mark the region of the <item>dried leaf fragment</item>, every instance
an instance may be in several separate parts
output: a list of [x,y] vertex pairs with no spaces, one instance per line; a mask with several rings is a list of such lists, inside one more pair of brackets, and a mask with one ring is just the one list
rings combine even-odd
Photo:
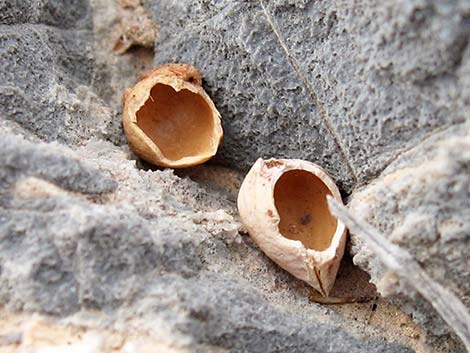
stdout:
[[146,48],[153,48],[157,32],[157,25],[148,15],[143,7],[139,3],[141,2],[136,2],[135,7],[133,2],[126,1],[122,3],[123,8],[131,9],[124,12],[120,25],[120,35],[115,44],[113,50],[118,54],[123,54],[133,46],[140,46]]
[[309,284],[324,296],[328,295],[333,286],[345,246],[346,238],[345,226],[329,213],[326,196],[331,195],[340,203],[341,196],[334,182],[319,166],[307,161],[292,159],[274,159],[266,160],[258,159],[243,181],[238,198],[238,205],[240,216],[250,235],[265,254],[280,266],[293,275]]
[[215,155],[223,135],[220,116],[213,102],[201,86],[201,74],[196,68],[187,64],[167,64],[159,67],[144,75],[134,88],[126,90],[123,97],[123,125],[128,142],[132,150],[141,158],[153,164],[166,167],[179,168],[196,165],[206,161]]

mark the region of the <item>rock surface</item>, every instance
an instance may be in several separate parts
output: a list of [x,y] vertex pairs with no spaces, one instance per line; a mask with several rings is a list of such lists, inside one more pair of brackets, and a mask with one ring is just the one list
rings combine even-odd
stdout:
[[[459,348],[454,341],[429,341],[428,329],[435,334],[448,334],[444,325],[435,317],[417,317],[423,326],[417,326],[400,309],[384,300],[367,284],[368,276],[345,259],[333,295],[373,298],[371,302],[329,306],[310,302],[308,288],[271,263],[243,233],[234,203],[242,174],[222,167],[198,167],[187,171],[155,170],[137,160],[127,149],[120,123],[120,97],[124,88],[133,84],[141,72],[152,66],[153,52],[135,47],[122,56],[113,55],[124,11],[117,2],[77,0],[0,1],[0,270],[0,351],[14,352],[74,349],[81,352],[143,352],[151,346],[171,352],[365,352],[456,352]],[[338,180],[345,194],[371,180],[390,163],[389,168],[373,183],[353,194],[351,204],[369,192],[375,197],[386,185],[387,173],[414,167],[426,185],[435,189],[435,208],[419,207],[419,190],[403,198],[408,207],[400,213],[384,212],[381,226],[411,251],[430,258],[418,258],[442,283],[461,295],[468,295],[462,245],[469,232],[454,223],[466,217],[464,196],[443,189],[465,185],[468,158],[457,152],[466,146],[461,127],[446,129],[465,120],[470,97],[469,56],[465,43],[469,11],[464,2],[385,4],[363,1],[352,6],[345,2],[281,1],[145,1],[144,6],[159,24],[154,63],[184,60],[200,68],[205,76],[205,86],[223,115],[226,138],[216,162],[243,171],[259,156],[300,157],[320,163]],[[378,281],[384,274],[379,261],[356,242],[353,248],[357,261]],[[398,304],[414,306],[413,315],[423,313],[427,305],[408,290],[400,288]],[[446,128],[442,147],[414,147],[427,136]],[[423,228],[416,241],[395,229],[403,220],[408,229],[415,218]],[[72,337],[73,347],[64,348],[64,339],[43,340],[50,332]],[[418,166],[424,153],[433,161],[422,172]],[[37,323],[31,312],[49,316],[48,324]],[[417,185],[411,173],[400,185],[405,188]],[[25,326],[17,325],[16,316],[4,312],[23,312]],[[122,336],[118,343],[108,342],[110,331]],[[371,214],[380,210],[380,199],[370,203]],[[426,228],[431,218],[442,236]],[[438,196],[447,197],[452,209],[445,209]],[[449,214],[456,216],[453,225],[442,219]],[[441,266],[453,275],[444,276]],[[419,252],[426,243],[428,252]]]
[[[392,242],[409,251],[431,277],[435,281],[453,292],[466,306],[470,308],[470,284],[467,279],[470,275],[470,187],[470,124],[464,124],[437,135],[402,156],[393,163],[372,183],[360,191],[355,192],[351,197],[350,208],[352,213],[378,227]],[[427,302],[419,299],[415,291],[387,271],[378,259],[354,236],[351,252],[355,253],[354,262],[369,272],[380,293],[401,304],[421,324],[438,337],[451,333]]]
[[[261,1],[247,2],[239,1],[201,2],[189,11],[186,2],[161,1],[152,4],[155,17],[163,26],[156,44],[156,64],[172,60],[189,61],[202,68],[207,84],[223,116],[226,138],[219,157],[220,162],[242,169],[252,164],[258,156],[300,157],[320,163],[337,179],[345,192],[354,191],[350,198],[353,211],[359,216],[367,210],[368,221],[378,226],[415,255],[425,269],[434,277],[450,288],[469,305],[470,292],[466,285],[469,272],[468,227],[469,171],[463,154],[465,134],[450,153],[445,150],[451,147],[434,146],[434,150],[446,156],[424,163],[423,156],[429,157],[431,147],[425,148],[420,144],[445,132],[443,139],[452,141],[459,131],[469,129],[465,124],[470,112],[469,82],[470,52],[468,48],[470,7],[463,1],[450,2],[428,1],[391,2],[361,1],[353,4],[341,1],[322,3],[311,1]],[[449,330],[423,300],[410,290],[402,289],[395,299],[436,335],[448,334]],[[356,241],[353,251],[355,262],[371,274],[375,284],[384,276],[384,270],[377,258]],[[175,12],[177,20],[163,16],[170,11]],[[398,171],[387,179],[388,171],[394,168]],[[407,150],[416,157],[411,160],[406,159]],[[355,189],[363,184],[368,184],[363,192]]]
[[99,310],[110,315],[101,325],[113,328],[109,320],[118,319],[118,326],[128,323],[159,337],[161,328],[173,332],[164,339],[173,344],[187,342],[182,347],[196,346],[196,351],[207,352],[207,345],[237,352],[275,351],[294,352],[312,349],[335,352],[407,352],[407,347],[370,338],[365,341],[353,338],[351,329],[340,328],[341,313],[309,303],[303,291],[290,286],[296,282],[265,259],[248,239],[240,239],[233,202],[215,191],[209,193],[190,180],[177,178],[171,171],[144,171],[136,169],[128,153],[106,142],[92,141],[74,152],[57,144],[34,144],[17,137],[5,136],[1,146],[4,169],[2,176],[2,203],[0,237],[1,289],[0,298],[8,310],[36,312],[63,317]]
[[416,145],[424,138],[451,125],[464,121],[469,114],[468,75],[469,56],[468,41],[470,31],[468,2],[464,0],[451,2],[431,1],[386,2],[367,0],[352,3],[345,1],[213,1],[178,1],[162,0],[150,4],[161,27],[156,45],[155,64],[171,61],[191,62],[203,71],[208,89],[222,114],[226,136],[218,161],[237,168],[246,169],[259,157],[302,158],[316,162],[325,167],[348,193],[356,184],[363,184],[372,179],[403,151]]

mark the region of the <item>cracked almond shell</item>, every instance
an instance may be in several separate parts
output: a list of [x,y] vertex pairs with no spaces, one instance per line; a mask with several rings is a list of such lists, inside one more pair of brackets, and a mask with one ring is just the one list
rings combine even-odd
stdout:
[[146,161],[159,166],[175,168],[187,167],[203,163],[215,155],[223,135],[220,116],[214,104],[201,85],[201,73],[191,65],[183,64],[167,64],[159,67],[145,74],[133,88],[126,91],[123,97],[123,124],[128,144],[135,154]]
[[272,159],[266,160],[258,159],[244,179],[238,195],[238,207],[241,218],[250,235],[265,254],[281,267],[314,288],[324,296],[328,296],[333,286],[346,243],[346,229],[343,223],[330,214],[327,202],[327,194],[342,203],[339,191],[333,180],[318,166],[310,162],[294,159]]

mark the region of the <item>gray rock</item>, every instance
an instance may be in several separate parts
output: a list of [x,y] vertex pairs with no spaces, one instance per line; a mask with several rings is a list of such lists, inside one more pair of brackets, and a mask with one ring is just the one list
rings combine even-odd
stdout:
[[[65,190],[70,190],[91,195],[115,190],[117,185],[114,181],[104,177],[95,170],[70,157],[64,156],[61,146],[38,146],[13,138],[3,138],[1,147],[3,159],[1,191],[1,204],[8,207],[2,209],[0,226],[2,271],[0,277],[3,303],[13,308],[38,311],[60,315],[70,314],[81,308],[114,308],[130,298],[139,288],[136,282],[144,284],[146,274],[161,270],[178,272],[183,276],[193,273],[200,267],[191,238],[187,231],[169,221],[154,219],[149,225],[135,212],[125,207],[101,205],[74,196]],[[158,228],[159,239],[153,239],[149,226]],[[44,181],[45,179],[64,187],[60,189]],[[21,266],[25,267],[20,276],[17,269]]]
[[[443,175],[432,174],[424,181],[402,180],[403,191],[383,178],[373,179],[388,166],[399,169],[411,167],[424,178],[429,172],[422,160],[429,152],[418,147],[421,142],[447,130],[449,139],[459,130],[469,113],[469,10],[466,2],[411,1],[406,3],[365,1],[359,3],[298,1],[209,2],[201,1],[191,5],[184,2],[161,1],[152,4],[155,18],[163,27],[156,44],[156,63],[186,61],[194,64],[204,72],[206,86],[222,114],[226,135],[218,161],[237,168],[247,169],[256,158],[268,156],[304,158],[318,163],[327,169],[346,192],[368,183],[367,191],[353,193],[351,206],[369,204],[368,194],[379,199],[372,203],[371,221],[387,234],[400,225],[403,232],[396,236],[424,265],[425,269],[445,282],[460,297],[468,298],[464,283],[468,282],[468,254],[461,254],[468,246],[464,228],[468,206],[463,204],[468,194],[463,178],[469,173],[463,166]],[[412,300],[397,300],[402,305],[424,307],[409,311],[435,334],[448,332],[440,319],[410,290],[403,290]],[[354,247],[356,262],[373,275],[375,284],[384,275],[380,260],[370,253],[362,259],[362,247]],[[457,148],[452,156],[434,161],[442,168],[451,163],[458,163]],[[405,160],[406,151],[413,151],[417,157],[412,163]],[[453,241],[439,238],[440,232],[451,232]],[[445,191],[457,182],[463,191]],[[423,185],[436,190],[429,195]],[[412,186],[416,189],[412,194],[407,192]],[[171,11],[176,17],[164,16]]]
[[90,194],[96,194],[110,192],[114,191],[117,185],[112,179],[106,178],[97,171],[84,164],[76,158],[73,158],[72,151],[58,144],[47,145],[45,144],[33,144],[13,135],[7,135],[3,134],[0,143],[0,163],[2,167],[0,171],[0,185],[3,193],[7,191],[19,180],[28,177],[34,177],[46,180],[55,184],[67,190]]
[[[319,307],[306,306],[307,315],[285,311],[263,298],[258,273],[239,267],[238,263],[247,265],[259,263],[263,255],[254,249],[247,251],[247,244],[229,239],[234,236],[217,217],[211,227],[196,217],[201,211],[206,211],[204,219],[211,221],[211,208],[221,207],[221,202],[197,203],[197,199],[209,196],[193,182],[180,179],[168,171],[138,171],[126,153],[104,142],[92,142],[75,153],[59,145],[34,144],[19,138],[5,137],[1,156],[10,155],[4,166],[1,186],[0,231],[0,303],[10,309],[30,311],[65,316],[91,309],[103,311],[123,322],[139,319],[144,322],[141,327],[155,330],[154,321],[164,322],[167,330],[174,332],[168,339],[184,337],[202,352],[209,345],[236,352],[295,352],[313,349],[328,352],[411,352],[410,348],[376,339],[359,340],[343,329],[334,315],[329,324],[316,322],[319,312]],[[88,161],[77,161],[78,157],[87,155]],[[185,205],[178,200],[194,200]],[[230,212],[229,201],[224,206]],[[247,276],[257,276],[246,282]],[[270,262],[269,268],[276,269]]]
[[31,1],[25,0],[2,0],[0,3],[0,23],[6,25],[25,24],[23,23],[36,24],[42,24],[56,27],[64,29],[77,28],[82,28],[90,24],[89,19],[90,3],[85,0],[67,0],[59,2],[54,2],[46,0]]
[[[470,285],[468,281],[470,268],[470,200],[470,164],[468,123],[437,135],[402,156],[387,168],[382,175],[364,189],[352,194],[350,204],[351,212],[357,216],[368,221],[384,232],[392,242],[409,251],[431,278],[454,293],[470,309]],[[438,336],[445,335],[451,332],[426,302],[420,300],[414,290],[389,273],[383,266],[380,258],[375,256],[358,238],[352,236],[352,250],[355,262],[370,273],[380,292],[403,306],[421,324]]]
[[[153,4],[156,20],[162,27],[178,35],[167,38],[164,32],[160,34],[156,49],[156,64],[175,61],[190,62],[202,70],[205,80],[205,87],[221,112],[223,120],[224,138],[217,161],[239,169],[246,170],[260,157],[300,157],[321,163],[341,183],[351,188],[354,178],[334,138],[320,118],[320,107],[311,99],[309,90],[297,76],[258,4],[254,2],[223,2],[222,9],[216,8],[206,11],[202,8],[198,21],[187,27],[173,28],[177,24],[193,23],[198,11],[188,11],[188,16],[184,17],[185,11],[181,12],[181,20],[173,22],[160,17],[162,13],[177,11],[164,1]],[[187,3],[181,3],[179,6],[192,9]]]
[[18,1],[0,1],[0,41],[1,45],[0,58],[0,114],[4,127],[29,139],[36,137],[46,141],[58,141],[71,145],[77,145],[93,136],[108,138],[107,127],[113,124],[113,118],[101,100],[90,88],[95,76],[93,61],[93,37],[90,4],[84,0],[77,0],[61,2],[47,1]]
[[468,112],[468,83],[458,74],[468,61],[465,55],[470,31],[467,19],[470,11],[465,2],[413,1],[407,3],[366,1],[352,4],[341,2],[320,3],[312,1],[205,1],[189,2],[159,1],[150,3],[155,17],[161,28],[156,45],[156,64],[174,61],[190,62],[201,69],[205,78],[205,85],[222,114],[225,136],[218,161],[230,166],[247,170],[256,158],[270,156],[303,158],[319,163],[331,173],[345,191],[370,180],[382,170],[401,152],[412,147],[437,130],[463,121]]
[[[175,328],[182,333],[188,333],[194,338],[194,344],[212,344],[232,352],[365,352],[410,352],[407,348],[397,345],[392,345],[373,340],[365,344],[347,335],[333,327],[318,323],[310,318],[296,317],[289,313],[280,311],[265,300],[260,293],[243,283],[229,279],[223,275],[203,273],[199,276],[183,280],[174,276],[165,276],[159,279],[160,286],[159,293],[178,293],[179,301],[174,308],[162,308],[157,305],[145,309],[151,312],[157,311],[159,315],[171,318],[170,324],[175,322]],[[171,313],[164,312],[171,309]]]

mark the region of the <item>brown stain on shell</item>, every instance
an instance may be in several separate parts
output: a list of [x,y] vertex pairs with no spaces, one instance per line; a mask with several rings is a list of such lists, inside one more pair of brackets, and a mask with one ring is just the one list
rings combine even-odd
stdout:
[[265,162],[265,166],[268,168],[281,167],[285,165],[285,163],[279,160],[275,160],[273,159]]

